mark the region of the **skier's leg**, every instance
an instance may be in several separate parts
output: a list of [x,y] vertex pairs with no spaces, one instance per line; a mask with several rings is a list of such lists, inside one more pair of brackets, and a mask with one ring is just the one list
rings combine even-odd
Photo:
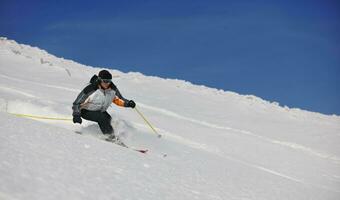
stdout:
[[102,112],[102,117],[101,121],[98,122],[99,125],[104,135],[105,134],[112,134],[113,136],[114,131],[112,126],[111,123],[111,116],[105,111],[106,112]]
[[103,134],[113,134],[113,129],[111,125],[111,117],[107,112],[95,111],[91,111],[83,109],[82,111],[81,109],[81,117],[88,120],[92,121],[97,122]]

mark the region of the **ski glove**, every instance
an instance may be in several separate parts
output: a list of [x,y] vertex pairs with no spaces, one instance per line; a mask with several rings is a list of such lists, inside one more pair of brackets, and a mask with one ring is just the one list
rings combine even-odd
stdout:
[[136,104],[133,100],[129,100],[127,104],[127,107],[135,108]]
[[77,123],[81,124],[82,123],[82,119],[81,119],[80,115],[74,115],[73,118],[73,123]]

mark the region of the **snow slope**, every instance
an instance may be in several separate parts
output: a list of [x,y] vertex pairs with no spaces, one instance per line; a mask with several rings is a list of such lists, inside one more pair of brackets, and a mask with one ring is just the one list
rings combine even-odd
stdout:
[[115,70],[109,70],[117,77],[113,80],[124,96],[129,99],[134,99],[140,109],[163,137],[159,140],[133,109],[113,106],[108,110],[113,117],[113,124],[117,133],[129,146],[149,148],[146,155],[103,141],[98,126],[92,122],[84,121],[82,125],[76,125],[69,121],[45,120],[19,117],[9,113],[35,115],[48,117],[71,118],[71,104],[92,75],[98,73],[99,69],[86,66],[64,59],[55,57],[40,49],[20,44],[2,37],[0,44],[0,199],[143,199],[147,200],[172,199],[303,199],[340,199],[340,116],[330,116],[279,106],[276,102],[271,103],[254,96],[238,94],[195,85],[181,80],[172,80],[145,76],[139,73],[125,73]]

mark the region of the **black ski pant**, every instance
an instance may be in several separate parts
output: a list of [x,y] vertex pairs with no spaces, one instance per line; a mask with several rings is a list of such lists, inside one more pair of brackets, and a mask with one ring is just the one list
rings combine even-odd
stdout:
[[114,131],[112,126],[111,123],[111,116],[105,111],[106,112],[96,111],[91,111],[84,109],[82,109],[81,112],[81,117],[87,120],[97,122],[103,134],[113,134]]

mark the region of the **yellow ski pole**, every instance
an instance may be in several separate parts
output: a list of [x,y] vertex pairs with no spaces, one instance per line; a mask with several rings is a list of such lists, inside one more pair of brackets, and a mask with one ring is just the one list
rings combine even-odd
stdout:
[[134,108],[141,117],[146,123],[146,124],[150,125],[149,126],[158,137],[160,138],[162,135],[158,133],[155,129],[151,124],[144,116],[137,108],[136,106],[135,108]]
[[72,119],[70,118],[61,118],[53,117],[39,116],[24,114],[14,113],[10,113],[10,112],[8,113],[14,115],[18,117],[23,117],[37,119],[52,120],[68,121],[72,121]]

